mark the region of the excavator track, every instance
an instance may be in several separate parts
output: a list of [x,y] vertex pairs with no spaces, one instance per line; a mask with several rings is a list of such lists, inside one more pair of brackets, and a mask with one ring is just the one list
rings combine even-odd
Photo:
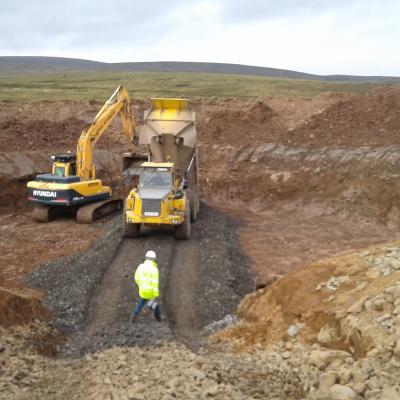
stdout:
[[32,213],[32,217],[36,222],[43,223],[47,223],[54,219],[56,216],[56,211],[55,207],[40,205],[36,205]]
[[104,216],[122,209],[123,203],[122,199],[111,199],[107,200],[93,203],[80,207],[76,214],[76,218],[77,222],[82,223],[90,224],[94,221]]
[[32,213],[32,217],[36,222],[43,223],[47,223],[55,219],[60,216],[72,215],[76,211],[64,207],[52,206],[40,205],[36,205]]

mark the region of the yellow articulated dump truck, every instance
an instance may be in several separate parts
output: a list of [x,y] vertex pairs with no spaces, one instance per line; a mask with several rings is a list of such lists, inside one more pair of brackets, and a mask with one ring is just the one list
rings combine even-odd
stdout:
[[125,202],[123,218],[123,236],[128,237],[139,237],[141,225],[156,226],[167,225],[174,226],[175,238],[180,239],[188,239],[190,235],[190,224],[197,219],[200,207],[198,178],[197,143],[195,120],[195,114],[191,109],[187,99],[151,99],[151,108],[144,113],[144,123],[135,131],[135,142],[140,145],[147,145],[149,153],[147,162],[142,163],[139,168],[135,170],[139,176],[138,185],[129,194]]

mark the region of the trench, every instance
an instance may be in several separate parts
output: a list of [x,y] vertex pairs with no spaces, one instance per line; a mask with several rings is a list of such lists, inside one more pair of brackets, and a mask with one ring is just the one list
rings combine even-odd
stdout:
[[[200,217],[192,227],[192,238],[187,241],[176,241],[169,230],[146,231],[139,239],[121,239],[119,215],[109,221],[104,235],[89,252],[48,263],[36,270],[28,279],[29,285],[47,290],[45,303],[54,313],[52,324],[66,335],[66,344],[58,351],[61,357],[75,357],[116,346],[140,346],[149,347],[172,341],[179,341],[196,350],[202,343],[203,337],[200,333],[203,327],[233,312],[244,295],[253,289],[253,278],[251,274],[249,259],[241,251],[236,232],[238,221],[204,204]],[[138,295],[133,277],[135,269],[143,260],[145,252],[150,249],[156,251],[159,261],[162,322],[156,322],[148,310],[144,309],[134,325],[129,322]]]

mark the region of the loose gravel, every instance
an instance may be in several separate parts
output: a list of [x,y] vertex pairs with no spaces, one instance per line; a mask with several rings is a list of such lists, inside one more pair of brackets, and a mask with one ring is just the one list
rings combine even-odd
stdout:
[[[176,241],[171,232],[164,230],[147,231],[138,239],[121,239],[121,216],[116,217],[105,225],[104,234],[88,252],[65,258],[43,265],[28,277],[30,286],[47,290],[45,303],[54,313],[52,324],[67,335],[67,344],[61,351],[62,355],[75,357],[114,346],[157,346],[164,342],[179,340],[196,349],[201,344],[200,332],[203,327],[233,313],[242,297],[253,289],[253,282],[249,260],[241,251],[236,231],[239,222],[203,204],[201,216],[193,226],[191,239],[187,241]],[[157,323],[149,312],[144,311],[134,326],[129,323],[134,304],[138,297],[133,277],[135,269],[143,260],[144,254],[149,248],[157,252],[160,270],[161,304],[163,315],[163,323]]]

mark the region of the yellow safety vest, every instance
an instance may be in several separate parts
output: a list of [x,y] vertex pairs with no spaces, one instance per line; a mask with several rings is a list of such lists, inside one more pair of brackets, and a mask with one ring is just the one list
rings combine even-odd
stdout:
[[150,300],[154,298],[159,296],[159,274],[158,267],[156,262],[151,260],[146,260],[145,262],[139,265],[135,273],[135,281],[139,288],[139,296],[146,300]]

